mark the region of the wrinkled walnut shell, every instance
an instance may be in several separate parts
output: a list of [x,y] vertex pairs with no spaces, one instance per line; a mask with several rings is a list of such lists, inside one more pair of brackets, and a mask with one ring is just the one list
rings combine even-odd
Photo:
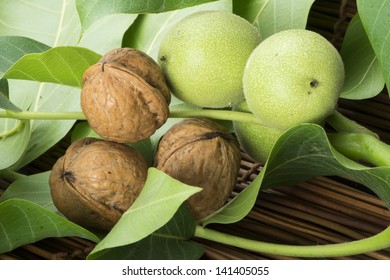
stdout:
[[203,190],[189,198],[188,202],[196,219],[199,220],[211,214],[224,205],[231,194],[235,184],[240,166],[241,155],[238,142],[234,136],[223,126],[208,119],[200,118],[193,118],[184,120],[175,125],[164,135],[159,144],[155,159],[155,167],[180,181],[190,185],[202,187]]
[[83,85],[81,93],[81,107],[92,129],[104,139],[121,143],[133,143],[147,138],[166,122],[169,113],[170,93],[161,70],[157,63],[143,52],[130,48],[119,48],[111,51],[101,58],[98,63],[91,66],[83,73]]
[[54,204],[60,212],[70,220],[85,227],[106,231],[110,230],[138,196],[144,185],[148,167],[146,161],[138,151],[124,144],[92,138],[85,138],[75,142],[69,146],[64,156],[58,159],[53,168],[49,180],[51,193]]

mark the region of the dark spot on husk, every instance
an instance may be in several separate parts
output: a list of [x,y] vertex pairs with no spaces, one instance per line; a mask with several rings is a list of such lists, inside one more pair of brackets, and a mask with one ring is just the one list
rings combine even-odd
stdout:
[[310,87],[313,88],[317,88],[319,83],[317,80],[313,79],[310,83]]

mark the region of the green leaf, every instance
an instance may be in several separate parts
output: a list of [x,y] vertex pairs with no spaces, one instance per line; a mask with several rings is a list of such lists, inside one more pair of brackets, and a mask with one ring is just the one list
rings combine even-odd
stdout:
[[339,176],[348,177],[368,187],[382,199],[390,209],[390,167],[367,167],[349,159],[338,153],[334,150],[330,144],[326,133],[322,127],[314,124],[300,124],[288,130],[278,139],[273,148],[266,164],[256,179],[243,191],[218,212],[203,221],[204,226],[210,223],[233,223],[242,219],[252,208],[258,193],[260,189],[277,187],[282,186],[291,186],[317,176]]
[[[0,77],[17,61],[26,54],[33,53],[37,53],[45,51],[49,49],[50,47],[46,45],[32,39],[24,37],[18,36],[0,36]],[[0,94],[0,108],[7,109],[5,110],[21,111],[21,109],[9,100],[9,92],[7,80],[1,79],[0,91],[6,98]]]
[[186,185],[174,179],[162,172],[154,168],[149,168],[147,179],[144,187],[139,196],[130,208],[123,215],[107,236],[99,243],[91,253],[91,257],[101,251],[116,247],[132,244],[137,242],[143,239],[163,226],[172,218],[182,203],[195,193],[200,191],[201,188]]
[[[10,1],[0,0],[1,7],[0,12],[0,36],[26,37],[51,47],[61,45],[74,45],[79,41],[81,26],[77,14],[74,0],[67,1],[59,0],[53,0],[49,1],[39,0],[24,1],[20,0]],[[75,121],[44,121],[36,120],[29,122],[28,130],[24,129],[5,139],[7,143],[0,140],[0,153],[7,160],[8,164],[15,162],[14,169],[20,168],[44,152],[64,137]],[[9,97],[12,103],[23,110],[38,111],[52,111],[56,110],[69,111],[80,110],[78,95],[80,90],[72,88],[50,84],[33,82],[22,80],[9,80]],[[16,120],[0,119],[0,131],[8,131],[12,128],[17,126]],[[12,150],[16,147],[15,154]]]
[[11,184],[2,195],[0,198],[0,203],[12,198],[17,198],[27,200],[35,203],[46,209],[55,213],[59,213],[57,209],[54,205],[52,199],[50,191],[49,181],[50,171],[47,172],[39,173],[18,179]]
[[262,185],[263,178],[264,176],[264,172],[261,172],[250,185],[245,188],[242,192],[229,202],[223,207],[208,217],[207,217],[201,221],[202,226],[214,223],[227,224],[237,222],[246,216],[252,209],[257,199],[258,194]]
[[223,0],[219,1],[215,1],[210,3],[204,4],[189,8],[177,10],[169,12],[156,14],[146,14],[140,15],[135,22],[126,33],[123,40],[123,44],[124,46],[136,48],[143,51],[156,60],[159,48],[162,41],[167,33],[178,21],[192,13],[203,10],[209,10],[232,11],[232,7],[231,0]]
[[[154,157],[154,153],[152,143],[149,137],[145,139],[137,142],[129,144],[132,147],[139,151],[143,156],[147,162],[150,167],[153,163]],[[79,122],[79,123],[75,125],[74,129],[72,131],[71,137],[71,141],[73,142],[79,139],[86,138],[86,137],[101,138],[98,134],[96,134],[89,125],[87,121],[83,121],[85,122]]]
[[71,142],[73,142],[83,138],[91,137],[96,138],[101,138],[97,133],[92,130],[87,121],[83,121],[75,125],[74,129],[72,131],[71,138]]
[[0,58],[0,71],[1,75],[7,71],[12,65],[22,57],[27,54],[32,53],[38,53],[43,52],[49,49],[50,47],[37,41],[33,40],[34,39],[18,36],[0,36],[0,49],[1,53]]
[[[65,112],[71,112],[80,111],[80,89],[78,88],[64,86],[56,84],[46,83],[38,83],[30,81],[18,80],[9,80],[12,95],[19,100],[15,103],[19,105],[20,100],[26,99],[37,98],[32,100],[33,105],[29,107],[29,111]],[[73,126],[76,120],[31,120],[31,137],[23,156],[11,167],[15,170],[19,169],[32,161],[45,152],[66,135]]]
[[[1,89],[0,92],[0,107],[1,109],[17,111],[23,111],[15,105],[9,100],[5,94],[4,95]],[[0,80],[0,82],[5,81],[6,83],[6,80]]]
[[81,87],[82,81],[82,75],[87,68],[98,61],[102,56],[85,48],[75,47],[56,47],[42,53],[26,54],[11,67],[6,72],[3,77],[10,79],[20,79],[37,81],[42,82],[48,82],[77,87]]
[[[22,121],[14,119],[7,119],[0,119],[0,156],[0,170],[5,169],[11,166],[16,163],[25,152],[30,140],[31,134],[31,122],[27,120]],[[22,110],[26,110],[31,105],[32,101],[32,96],[24,94],[19,96],[12,94],[10,97],[9,101],[5,100],[3,102],[10,102],[21,109],[16,111]],[[8,82],[12,90],[12,81],[8,81]]]
[[281,0],[233,0],[233,12],[243,17],[253,24],[259,31],[262,40],[277,32],[288,29],[296,29],[294,28],[302,29],[306,28],[307,20],[309,12],[314,0],[293,0],[289,1]]
[[94,51],[100,54],[104,54],[115,48],[122,46],[122,41],[124,34],[129,27],[134,21],[138,15],[134,14],[113,14],[104,17],[100,19],[93,24],[84,32],[82,37],[80,41],[76,46],[84,47]]
[[203,253],[203,247],[193,241],[189,240],[193,236],[195,228],[195,222],[191,212],[187,204],[183,204],[168,223],[153,233],[138,242],[124,246],[108,249],[89,256],[90,259],[124,259],[143,260],[147,259],[152,260],[160,259],[165,260],[173,260],[184,259],[188,260],[193,259],[198,259]]
[[56,214],[32,202],[25,200],[13,198],[0,203],[0,253],[8,252],[22,245],[32,243],[45,238],[52,237],[77,236],[97,242],[100,240],[94,234]]
[[353,99],[364,99],[373,97],[380,93],[384,86],[385,82],[383,77],[381,68],[360,19],[359,14],[356,14],[348,25],[348,28],[344,37],[342,47],[340,52],[345,66],[345,80],[343,89],[341,95],[342,98]]
[[380,65],[381,65],[383,75],[388,89],[390,88],[390,28],[389,30],[390,22],[390,1],[388,0],[379,1],[365,0],[357,0],[357,6],[362,22]]
[[165,0],[134,0],[130,1],[124,0],[97,0],[93,1],[81,0],[76,0],[77,8],[84,31],[89,28],[89,26],[102,17],[112,14],[131,13],[129,14],[152,13],[160,13],[180,9],[214,1],[212,0],[199,0],[187,1]]
[[[0,79],[0,92],[4,97],[5,98],[9,99],[9,92],[8,81],[4,79]],[[0,108],[2,108],[1,106]]]
[[8,81],[5,79],[0,79],[0,108],[2,109],[16,111],[22,111],[21,109],[14,104],[9,100],[9,94]]
[[31,126],[29,121],[23,121],[11,119],[6,119],[0,123],[0,135],[3,137],[0,137],[0,170],[5,169],[11,166],[17,162],[24,153],[30,139]]
[[[106,50],[116,47],[120,47],[120,33],[130,21],[119,20],[115,18],[114,23],[120,26],[110,25],[100,29],[89,30],[80,40],[81,24],[77,13],[75,0],[64,1],[60,0],[53,0],[49,1],[39,0],[24,1],[20,0],[10,1],[0,0],[1,7],[0,12],[1,19],[0,28],[0,36],[25,37],[51,47],[80,45],[85,46],[95,45],[94,50]],[[7,145],[0,140],[0,153],[3,157],[3,150],[7,158],[7,164],[14,163],[13,169],[21,168],[46,151],[66,135],[76,121],[44,120],[33,120],[31,124],[29,130],[17,137],[7,137]],[[23,110],[36,111],[68,111],[81,111],[79,98],[80,90],[73,87],[63,86],[57,84],[32,82],[24,80],[9,80],[9,96],[12,103]],[[17,127],[14,120],[0,119],[0,134],[4,131],[8,132],[12,128]],[[25,151],[16,150],[14,155],[10,149],[16,146],[20,149],[22,143],[31,139]],[[42,77],[45,81],[53,77]],[[78,74],[82,69],[74,69]],[[108,42],[107,38],[116,40]],[[20,46],[26,44],[21,41]],[[38,48],[35,53],[41,52]],[[28,53],[32,51],[27,47]]]
[[0,0],[0,16],[1,20],[0,27],[0,35],[5,36],[18,36],[27,37],[49,46],[69,45],[73,45],[79,40],[81,28],[80,22],[77,15],[75,0],[52,0],[48,1],[44,0],[31,0],[27,1],[21,0],[15,0],[11,1],[5,0]]

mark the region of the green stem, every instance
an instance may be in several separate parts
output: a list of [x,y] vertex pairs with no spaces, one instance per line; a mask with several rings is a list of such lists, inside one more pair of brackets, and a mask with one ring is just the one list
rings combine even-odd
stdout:
[[[226,110],[204,109],[172,109],[169,116],[171,118],[207,117],[212,119],[225,120],[244,122],[249,122],[261,124],[261,123],[253,114],[244,112]],[[0,111],[0,118],[9,118],[23,120],[37,119],[46,120],[85,120],[86,116],[81,112],[47,112],[25,111],[20,111],[20,112],[9,110]],[[370,134],[377,137],[375,133],[344,116],[340,113],[336,111],[335,113],[328,117],[326,121],[339,132],[353,132]]]
[[289,245],[279,244],[257,241],[235,236],[205,228],[201,226],[197,226],[195,230],[194,236],[200,238],[217,242],[222,244],[229,245],[248,250],[263,253],[278,255],[307,258],[318,258],[335,257],[355,255],[385,249],[390,247],[390,227],[374,236],[359,240],[344,243],[324,245]]
[[23,120],[30,120],[34,119],[47,120],[69,120],[82,119],[86,119],[85,115],[81,112],[46,112],[26,111],[22,111],[18,112],[16,111],[7,110],[3,111],[0,111],[0,118],[9,118]]
[[[338,151],[353,159],[364,160],[377,166],[385,165],[390,167],[390,146],[380,141],[375,133],[347,118],[338,112],[333,113],[326,121],[335,128],[339,133],[329,134],[331,142]],[[205,117],[213,119],[255,123],[262,124],[253,114],[244,112],[226,110],[204,109],[178,109],[176,110],[171,110],[169,117],[174,118]],[[81,112],[37,112],[23,111],[19,112],[8,110],[0,111],[0,118],[12,118],[22,120],[28,119],[55,120],[85,120],[86,116]]]
[[[205,117],[213,119],[225,120],[260,123],[259,121],[253,114],[241,112],[225,110],[201,109],[181,109],[179,110],[171,110],[169,117],[174,118]],[[0,112],[0,118],[10,118],[22,120],[25,119],[57,120],[85,120],[86,116],[81,112],[45,112],[23,111],[19,112],[8,110]]]
[[169,117],[172,118],[181,118],[200,117],[204,117],[214,119],[235,121],[244,122],[261,123],[253,114],[249,113],[234,111],[224,110],[202,109],[179,109],[177,110],[171,110]]
[[335,149],[344,155],[354,160],[363,161],[371,164],[375,166],[390,166],[390,145],[383,142],[374,136],[369,134],[361,133],[344,133],[341,132],[337,133],[328,133],[328,138]]
[[5,138],[15,133],[19,132],[22,128],[24,124],[24,121],[20,120],[18,120],[16,125],[11,129],[3,132],[1,133],[0,134],[0,139],[3,138]]
[[377,134],[367,128],[348,118],[343,115],[340,112],[336,111],[326,119],[326,122],[330,125],[338,132],[364,133],[371,135],[377,138],[379,138]]

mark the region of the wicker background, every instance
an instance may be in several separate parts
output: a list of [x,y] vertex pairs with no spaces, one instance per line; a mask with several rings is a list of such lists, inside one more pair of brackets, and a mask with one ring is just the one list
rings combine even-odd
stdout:
[[[304,245],[327,244],[356,240],[376,234],[386,228],[390,223],[390,212],[381,200],[364,187],[346,178],[334,177],[318,177],[293,187],[281,187],[276,189],[261,191],[255,207],[251,211],[248,216],[238,223],[229,225],[211,225],[209,227],[225,232],[258,240],[285,244]],[[351,18],[356,12],[356,1],[334,0],[316,0],[310,13],[308,28],[325,35],[338,49],[341,45],[344,33]],[[89,241],[78,238],[50,238],[31,244],[23,246],[11,252],[0,255],[0,259],[85,259],[86,255],[92,250],[95,244]],[[339,100],[339,111],[348,117],[366,126],[379,134],[383,141],[390,143],[390,105],[388,93],[384,92],[372,99],[359,101]],[[203,240],[196,240],[204,245],[205,253],[202,259],[293,259],[281,256],[255,253]],[[63,154],[69,143],[69,138],[65,139],[27,167],[25,172],[32,173],[50,170],[56,159]],[[239,192],[244,188],[254,179],[261,169],[261,164],[255,162],[244,152],[239,176],[237,182],[235,192]],[[390,259],[390,249],[361,255],[357,255],[338,259]],[[0,179],[0,195],[6,188],[11,183]]]

